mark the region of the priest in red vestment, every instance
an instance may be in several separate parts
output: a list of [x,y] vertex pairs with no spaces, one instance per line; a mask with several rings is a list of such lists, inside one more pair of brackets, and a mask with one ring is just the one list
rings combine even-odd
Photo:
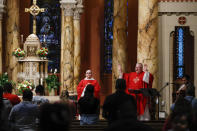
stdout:
[[78,95],[77,100],[81,99],[79,98],[82,97],[84,95],[85,89],[88,84],[90,84],[94,86],[94,96],[99,99],[100,99],[100,86],[98,82],[92,77],[92,72],[91,70],[87,70],[86,73],[85,77],[86,76],[83,80],[81,80],[77,87],[77,93]]
[[137,63],[135,69],[136,72],[126,73],[122,73],[120,65],[118,68],[120,74],[119,78],[122,78],[126,80],[126,86],[127,86],[126,90],[125,90],[127,94],[130,94],[136,98],[137,103],[138,119],[141,120],[150,120],[150,115],[149,111],[148,104],[147,105],[148,98],[141,93],[138,94],[132,93],[128,90],[140,90],[142,88],[152,88],[153,77],[152,74],[149,73],[147,69],[147,65],[144,65],[144,70],[143,72],[143,67],[142,63]]

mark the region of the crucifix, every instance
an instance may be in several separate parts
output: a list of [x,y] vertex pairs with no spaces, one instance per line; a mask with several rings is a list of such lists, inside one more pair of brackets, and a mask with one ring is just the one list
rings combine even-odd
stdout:
[[37,1],[38,0],[33,0],[33,5],[29,8],[25,8],[25,12],[30,12],[31,15],[33,15],[33,34],[36,34],[36,17],[40,12],[44,12],[45,10],[45,8],[40,8],[36,5]]

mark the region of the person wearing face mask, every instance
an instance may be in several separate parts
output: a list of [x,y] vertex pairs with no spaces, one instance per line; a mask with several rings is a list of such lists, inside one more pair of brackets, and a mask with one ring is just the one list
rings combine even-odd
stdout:
[[84,95],[85,90],[87,85],[90,84],[94,86],[94,96],[98,99],[100,99],[100,88],[101,88],[99,84],[92,76],[92,72],[91,70],[87,70],[85,76],[86,77],[82,80],[80,82],[77,87],[77,100],[79,100],[81,96],[82,98]]
[[[148,72],[147,65],[144,65],[144,69],[142,63],[137,63],[135,68],[135,72],[125,73],[123,73],[120,65],[118,65],[119,78],[122,78],[126,80],[126,88],[125,92],[128,94],[133,95],[137,102],[137,107],[138,119],[141,120],[150,120],[150,115],[148,106],[147,101],[148,101],[148,97],[145,96],[141,93],[140,92],[141,89],[146,88],[152,88],[153,77],[151,73]],[[135,92],[139,91],[139,93],[138,94]]]

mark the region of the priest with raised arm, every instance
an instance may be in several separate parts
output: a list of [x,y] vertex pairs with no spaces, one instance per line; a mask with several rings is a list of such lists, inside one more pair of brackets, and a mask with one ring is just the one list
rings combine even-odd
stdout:
[[[138,116],[138,120],[150,120],[150,116],[148,102],[148,97],[144,96],[141,92],[140,94],[140,89],[145,88],[152,88],[153,77],[152,74],[149,73],[147,69],[147,65],[144,65],[144,69],[142,63],[137,63],[135,68],[135,72],[127,73],[123,73],[120,64],[118,67],[119,74],[119,78],[122,78],[126,80],[126,85],[127,87],[125,91],[126,93],[131,95],[135,97],[137,102],[137,108]],[[139,94],[137,93],[134,92],[139,92]]]
[[82,80],[80,82],[77,87],[77,96],[78,94],[77,99],[77,100],[81,99],[79,98],[84,96],[84,94],[85,90],[87,85],[90,84],[94,86],[94,96],[98,99],[100,99],[100,86],[98,82],[92,77],[92,72],[91,70],[87,70],[85,75],[86,77]]

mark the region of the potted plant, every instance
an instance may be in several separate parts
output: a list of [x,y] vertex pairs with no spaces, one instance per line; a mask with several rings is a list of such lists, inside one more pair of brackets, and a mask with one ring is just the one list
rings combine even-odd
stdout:
[[48,75],[48,77],[44,80],[46,80],[47,86],[49,93],[53,91],[57,90],[60,85],[60,83],[57,76],[54,74],[56,73]]
[[20,48],[16,48],[18,49],[15,49],[12,53],[14,56],[20,59],[24,57],[26,53],[25,52],[25,51]]
[[44,47],[43,47],[39,49],[38,49],[36,53],[41,59],[46,59],[46,58],[48,54],[48,49]]

